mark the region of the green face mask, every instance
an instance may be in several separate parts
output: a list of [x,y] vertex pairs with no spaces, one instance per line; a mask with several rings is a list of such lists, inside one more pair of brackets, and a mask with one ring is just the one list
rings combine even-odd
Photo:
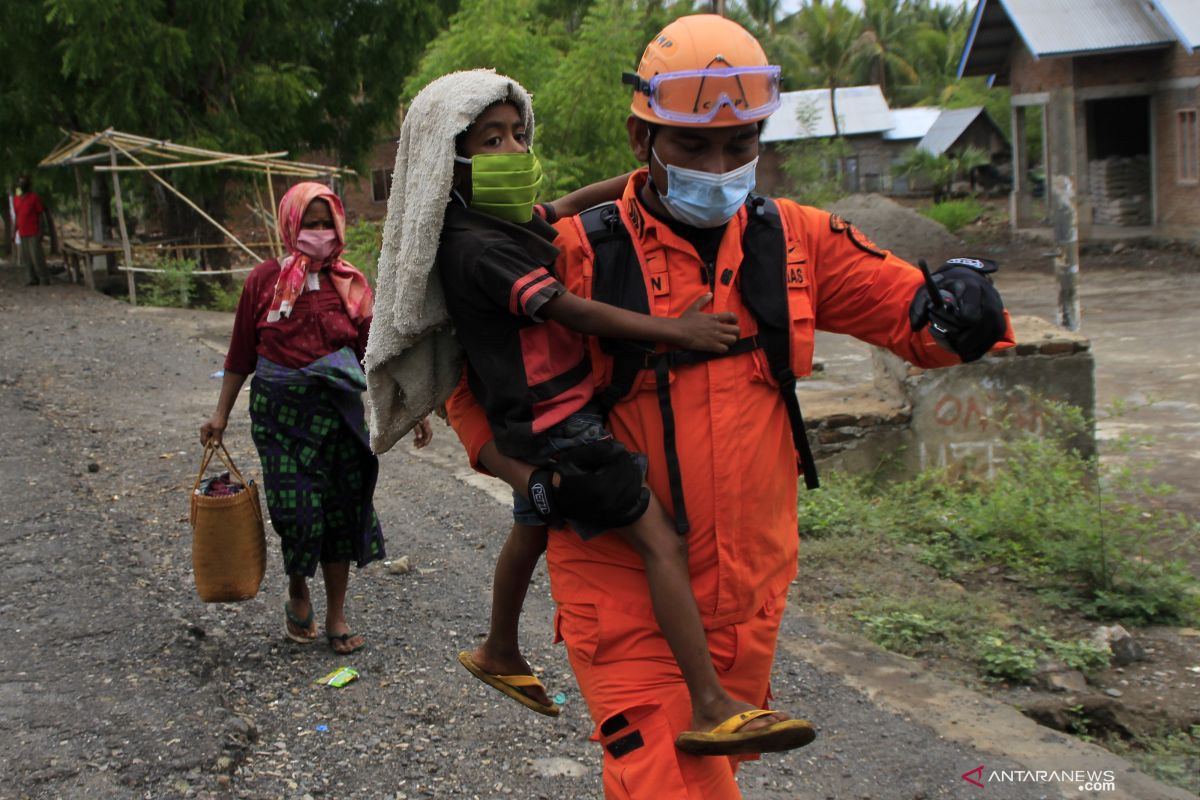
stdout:
[[[533,206],[543,179],[542,169],[536,155],[532,151],[524,153],[480,154],[470,158],[472,194],[470,206],[479,211],[510,222],[521,223],[529,222],[533,214]],[[455,158],[461,162],[467,159]]]

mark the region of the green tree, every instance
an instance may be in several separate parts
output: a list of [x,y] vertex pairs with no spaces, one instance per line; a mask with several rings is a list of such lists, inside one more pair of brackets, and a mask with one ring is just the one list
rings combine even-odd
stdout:
[[968,3],[964,2],[954,5],[936,0],[906,0],[905,5],[907,9],[914,17],[919,26],[946,32],[960,28],[970,21],[970,16]]
[[918,83],[920,79],[916,70],[911,62],[910,45],[917,30],[917,19],[904,0],[864,0],[863,15],[864,34],[862,40],[861,51],[856,59],[866,83],[879,85],[887,98],[891,100],[898,87]]
[[552,76],[537,95],[540,149],[547,166],[548,190],[554,196],[637,167],[629,147],[625,124],[629,109],[631,87],[620,82],[621,73],[634,70],[646,41],[671,20],[689,10],[682,3],[664,11],[623,0],[596,0],[586,15],[566,57],[561,59]]
[[782,6],[781,0],[745,0],[745,8],[747,13],[754,21],[758,27],[770,34],[775,33]]
[[963,7],[956,10],[946,6],[931,5],[923,0],[911,7],[910,12],[917,21],[916,30],[907,47],[910,62],[920,78],[914,85],[902,87],[895,95],[900,103],[941,103],[943,93],[951,86],[958,83],[957,69],[970,24],[970,18]]
[[543,15],[539,10],[543,0],[464,0],[448,25],[426,49],[416,70],[404,83],[404,96],[410,99],[435,78],[453,71],[481,68],[492,68],[517,80],[532,92],[537,92],[549,80],[569,49],[571,41],[564,19]]
[[[7,55],[0,81],[0,170],[27,171],[60,139],[59,128],[98,132],[110,127],[152,137],[233,152],[326,150],[349,165],[360,165],[382,129],[394,120],[404,79],[453,3],[410,0],[213,0],[186,3],[173,0],[30,0],[6,5],[4,26],[0,26],[0,51]],[[226,172],[181,170],[169,177],[217,218],[224,214]],[[208,235],[208,227],[177,206],[166,215],[175,232]],[[138,181],[129,180],[129,193],[153,197]],[[72,181],[64,170],[59,180]]]
[[795,16],[796,28],[802,36],[812,75],[818,85],[829,89],[831,109],[836,138],[841,136],[841,125],[836,104],[836,89],[850,85],[854,78],[856,67],[865,50],[863,18],[846,6],[844,0],[832,0],[827,4],[816,0],[800,9]]

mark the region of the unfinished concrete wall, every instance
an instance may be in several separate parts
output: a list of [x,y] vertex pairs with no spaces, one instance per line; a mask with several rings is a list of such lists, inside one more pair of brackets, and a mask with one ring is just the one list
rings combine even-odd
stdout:
[[[1089,340],[1035,317],[1018,317],[1013,320],[1018,346],[990,355],[972,364],[934,370],[914,368],[884,350],[874,350],[875,393],[849,400],[841,409],[823,403],[808,414],[813,451],[821,468],[857,473],[874,472],[890,478],[909,477],[928,467],[966,468],[988,477],[1005,458],[1005,443],[1015,436],[1046,431],[1048,401],[1077,405],[1090,421],[1095,413],[1094,365]],[[1084,454],[1094,453],[1094,440],[1090,430],[1071,443]]]
[[1194,155],[1200,148],[1200,133],[1195,125],[1186,126],[1180,116],[1187,115],[1196,120],[1200,106],[1200,78],[1181,78],[1178,85],[1162,90],[1156,95],[1153,105],[1154,123],[1152,129],[1156,159],[1157,222],[1169,234],[1200,238],[1200,181],[1195,176],[1195,167],[1190,177],[1181,161],[1185,148]]

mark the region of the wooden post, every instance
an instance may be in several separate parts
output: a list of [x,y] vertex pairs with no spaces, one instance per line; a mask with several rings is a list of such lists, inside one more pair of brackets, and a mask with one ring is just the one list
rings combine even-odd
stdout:
[[[135,273],[128,268],[133,268],[131,248],[126,225],[119,176],[118,172],[112,172],[112,179],[114,194],[118,215],[118,221],[128,282],[129,297],[131,305],[136,306],[136,294]],[[110,163],[115,167],[117,162],[116,150],[110,147]]]
[[1055,276],[1058,282],[1058,304],[1056,319],[1058,325],[1072,331],[1079,330],[1081,312],[1078,292],[1079,274],[1079,219],[1076,196],[1079,183],[1077,174],[1075,102],[1073,89],[1054,91],[1046,109],[1047,127],[1050,135],[1047,143],[1050,174],[1047,188],[1051,191],[1051,214],[1056,250],[1054,261]]
[[1032,208],[1032,194],[1029,176],[1030,166],[1026,135],[1027,131],[1027,107],[1013,105],[1012,110],[1012,132],[1013,186],[1010,198],[1010,218],[1011,226],[1014,230],[1032,227],[1034,223]]
[[277,257],[279,256],[274,243],[274,234],[272,225],[273,213],[266,208],[263,202],[262,194],[256,182],[253,183],[254,188],[255,198],[258,208],[262,215],[262,221],[268,242],[270,243],[272,254]]
[[[73,166],[73,172],[79,205],[79,217],[80,229],[86,243],[89,238],[89,221],[90,211],[88,203],[88,195],[84,190],[81,172],[79,166]],[[84,279],[84,271],[81,266],[82,259],[72,256],[68,256],[64,245],[64,259],[68,265],[68,277],[73,284],[84,280],[90,288],[95,288],[91,276],[91,266],[89,262],[86,274],[88,278]]]
[[274,255],[277,259],[283,256],[283,249],[278,232],[279,225],[278,216],[278,208],[273,187],[273,182],[270,165],[266,166],[266,180],[269,198],[271,204],[270,211],[271,217],[275,222],[274,228],[271,232],[269,239],[273,244]]

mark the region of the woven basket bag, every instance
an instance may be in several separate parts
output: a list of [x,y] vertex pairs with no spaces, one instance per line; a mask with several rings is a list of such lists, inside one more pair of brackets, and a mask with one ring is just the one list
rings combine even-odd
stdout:
[[[198,595],[203,602],[236,602],[256,597],[265,572],[266,552],[264,526],[257,485],[253,481],[247,482],[234,464],[223,444],[207,444],[191,496],[190,518],[193,530],[192,547],[193,572]],[[214,454],[226,465],[232,478],[246,488],[232,496],[214,497],[199,494],[200,483]]]

